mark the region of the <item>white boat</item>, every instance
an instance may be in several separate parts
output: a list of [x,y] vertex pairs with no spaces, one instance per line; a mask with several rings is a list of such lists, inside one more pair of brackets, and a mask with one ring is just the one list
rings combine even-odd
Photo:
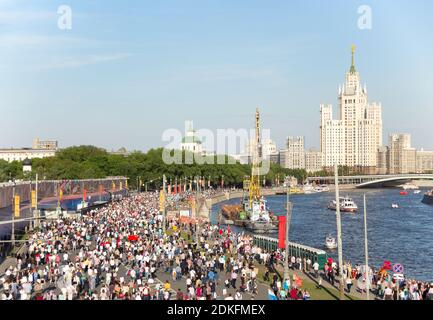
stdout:
[[327,185],[321,185],[320,187],[323,193],[324,192],[329,192],[330,190],[329,186]]
[[325,246],[329,249],[335,249],[337,248],[337,244],[336,239],[330,236],[327,236],[325,242]]
[[[358,207],[357,205],[350,197],[346,196],[347,197],[340,197],[339,202],[340,200],[340,210],[341,212],[345,212],[354,213],[358,211]],[[328,209],[332,210],[336,210],[337,206],[337,204],[335,200],[333,200],[329,203],[328,208]]]
[[420,190],[416,190],[415,189],[414,194],[418,194],[422,192]]
[[419,188],[418,186],[412,183],[407,183],[401,186],[404,190],[418,190]]
[[309,184],[306,184],[303,186],[303,190],[305,194],[310,194],[315,193],[315,189],[313,185]]
[[392,208],[394,209],[398,209],[399,207],[399,205],[397,204],[392,204]]

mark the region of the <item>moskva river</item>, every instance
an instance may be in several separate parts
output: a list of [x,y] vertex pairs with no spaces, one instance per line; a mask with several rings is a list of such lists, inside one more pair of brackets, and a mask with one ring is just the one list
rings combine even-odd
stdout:
[[[419,280],[428,281],[433,281],[433,206],[426,205],[421,202],[425,189],[418,194],[411,191],[405,196],[401,196],[398,189],[374,189],[370,190],[361,190],[341,191],[341,196],[350,196],[357,204],[360,211],[356,214],[342,213],[342,230],[343,256],[345,261],[349,261],[353,264],[364,262],[364,249],[363,194],[367,196],[367,215],[370,265],[379,268],[385,260],[403,264],[406,276]],[[293,204],[293,212],[290,229],[290,241],[326,250],[330,256],[337,258],[337,251],[329,251],[324,247],[325,239],[329,233],[336,238],[336,216],[335,212],[328,210],[327,205],[335,196],[334,192],[305,195],[291,195],[290,200]],[[269,209],[278,215],[285,213],[286,196],[269,196],[267,198]],[[239,203],[240,199],[234,199],[213,206],[211,220],[215,223],[221,205],[229,203]],[[399,209],[392,209],[393,203],[399,204]]]

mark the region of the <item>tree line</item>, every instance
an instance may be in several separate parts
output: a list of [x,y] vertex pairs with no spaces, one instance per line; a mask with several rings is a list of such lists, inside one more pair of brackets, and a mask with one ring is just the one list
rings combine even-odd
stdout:
[[[150,188],[159,188],[162,183],[162,177],[164,173],[169,181],[189,179],[198,176],[204,177],[206,184],[209,179],[212,186],[219,186],[224,179],[224,185],[241,187],[245,178],[251,174],[251,165],[241,164],[226,156],[223,164],[218,164],[216,160],[211,164],[198,164],[194,162],[190,164],[165,164],[162,156],[164,149],[152,149],[145,153],[137,151],[127,155],[111,154],[104,149],[93,146],[76,146],[59,150],[54,157],[39,159],[32,159],[32,170],[29,174],[23,172],[21,162],[16,161],[9,163],[5,161],[0,161],[0,181],[5,181],[21,179],[34,179],[37,173],[40,179],[67,180],[101,178],[112,176],[124,176],[129,178],[129,188],[136,188],[140,182]],[[299,182],[304,182],[308,173],[304,170],[297,170],[286,169],[277,164],[271,164],[269,172],[264,178],[266,185],[275,185],[278,179],[282,184],[286,176],[295,176]],[[183,157],[187,156],[185,151]]]

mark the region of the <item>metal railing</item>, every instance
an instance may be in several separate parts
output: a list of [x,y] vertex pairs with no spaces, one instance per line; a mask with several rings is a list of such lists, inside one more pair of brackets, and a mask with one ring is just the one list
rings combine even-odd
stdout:
[[[327,261],[327,253],[323,250],[291,242],[289,242],[289,257],[295,256],[297,258],[302,258],[310,259],[313,263],[318,262],[319,268],[323,268]],[[255,235],[254,238],[254,245],[268,251],[274,251],[278,249],[278,239],[265,236]]]

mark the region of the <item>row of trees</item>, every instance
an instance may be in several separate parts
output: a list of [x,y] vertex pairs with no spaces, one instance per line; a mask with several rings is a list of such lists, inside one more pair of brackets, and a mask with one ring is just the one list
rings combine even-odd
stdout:
[[[163,161],[163,149],[152,149],[146,153],[136,152],[126,156],[108,153],[106,150],[92,146],[78,146],[60,150],[54,157],[32,160],[32,172],[25,174],[22,170],[22,164],[18,162],[0,162],[0,181],[6,181],[12,179],[35,179],[36,172],[41,179],[80,179],[103,178],[109,176],[125,176],[129,178],[129,187],[136,188],[139,181],[152,187],[160,187],[163,174],[170,180],[189,178],[202,175],[208,182],[209,177],[213,186],[219,185],[223,179],[226,186],[242,186],[243,180],[251,173],[251,166],[238,163],[226,156],[223,164],[217,164],[216,158],[212,159],[214,164],[199,164],[195,162],[191,164],[168,164]],[[306,170],[293,170],[285,169],[278,165],[271,164],[270,171],[265,177],[267,186],[275,183],[278,179],[281,184],[286,176],[295,176],[300,183],[307,178]],[[189,155],[182,153],[184,158]]]

